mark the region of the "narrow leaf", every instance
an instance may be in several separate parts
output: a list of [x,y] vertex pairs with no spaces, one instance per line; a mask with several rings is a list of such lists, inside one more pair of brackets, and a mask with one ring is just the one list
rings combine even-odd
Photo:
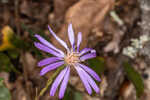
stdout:
[[126,62],[122,65],[124,65],[124,69],[127,75],[128,79],[132,82],[136,89],[137,98],[138,96],[139,98],[144,91],[144,84],[141,76],[131,65],[127,62]]
[[100,57],[95,57],[97,58],[89,59],[88,61],[89,67],[91,67],[97,74],[101,75],[102,71],[103,73],[105,69],[105,63],[104,59]]

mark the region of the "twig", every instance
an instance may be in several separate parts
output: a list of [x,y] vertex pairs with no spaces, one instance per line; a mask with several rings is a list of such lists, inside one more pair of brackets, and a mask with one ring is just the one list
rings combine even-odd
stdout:
[[20,37],[20,22],[19,9],[19,0],[15,0],[14,2],[15,8],[15,15],[16,19],[15,17],[17,31],[17,33]]
[[36,88],[36,93],[35,100],[39,100],[38,92],[38,88]]
[[110,14],[113,19],[121,26],[125,25],[124,24],[124,23],[121,19],[116,13],[115,11],[111,11]]
[[21,58],[22,56],[21,60],[22,58],[23,70],[23,74],[25,81],[25,85],[27,93],[29,97],[29,100],[32,100],[31,97],[32,99],[31,94],[30,87],[29,87],[27,83],[28,83],[28,79],[27,70],[26,66],[28,66],[27,62],[25,58],[24,52],[22,50],[21,52]]

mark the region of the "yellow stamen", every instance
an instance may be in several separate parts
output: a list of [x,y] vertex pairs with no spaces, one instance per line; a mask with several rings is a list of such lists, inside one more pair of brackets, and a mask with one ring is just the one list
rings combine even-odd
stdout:
[[79,55],[79,54],[75,52],[70,52],[72,53],[68,53],[66,57],[64,58],[65,62],[69,65],[74,65],[76,63],[80,62]]

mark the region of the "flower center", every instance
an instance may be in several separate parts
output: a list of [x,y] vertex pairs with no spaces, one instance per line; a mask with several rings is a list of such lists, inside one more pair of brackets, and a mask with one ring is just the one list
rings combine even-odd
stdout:
[[79,54],[75,52],[70,52],[72,53],[68,53],[66,57],[64,58],[65,62],[69,65],[74,65],[76,63],[80,62],[79,55]]

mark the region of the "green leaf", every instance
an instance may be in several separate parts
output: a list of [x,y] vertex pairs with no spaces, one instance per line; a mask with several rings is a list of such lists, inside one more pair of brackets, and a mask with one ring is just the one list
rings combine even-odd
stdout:
[[72,100],[73,96],[73,92],[71,88],[69,87],[67,87],[63,100]]
[[9,72],[11,71],[11,68],[8,66],[11,66],[11,61],[10,63],[9,57],[6,57],[8,56],[3,53],[0,53],[0,62],[1,68],[0,66],[0,71],[4,71]]
[[4,79],[0,77],[0,81],[1,83]]
[[15,59],[19,56],[19,52],[16,50],[8,50],[8,56],[9,54],[10,58]]
[[82,94],[78,91],[74,89],[75,88],[69,85],[68,86],[65,93],[63,100],[83,100]]
[[0,63],[1,67],[0,65],[0,71],[4,71],[7,72],[13,71],[17,73],[17,74],[21,74],[15,67],[11,62],[9,57],[5,54],[4,53],[0,53]]
[[134,85],[136,89],[137,98],[138,96],[139,98],[144,91],[144,84],[141,76],[131,65],[127,62],[126,62],[122,65],[124,65],[124,69],[126,73],[128,78]]
[[3,84],[3,80],[5,79],[1,78],[0,79],[0,86],[4,85]]
[[27,43],[18,36],[17,35],[13,35],[13,36],[10,40],[15,47],[19,49],[28,50],[30,48],[30,44],[28,43]]
[[95,57],[97,58],[89,59],[88,61],[89,67],[91,67],[97,74],[101,75],[102,73],[103,71],[104,73],[105,67],[105,63],[104,59],[100,57]]
[[74,91],[74,100],[82,100],[82,94],[81,93],[76,91],[75,93]]
[[1,86],[0,87],[0,100],[11,100],[11,95],[8,89],[3,85]]

